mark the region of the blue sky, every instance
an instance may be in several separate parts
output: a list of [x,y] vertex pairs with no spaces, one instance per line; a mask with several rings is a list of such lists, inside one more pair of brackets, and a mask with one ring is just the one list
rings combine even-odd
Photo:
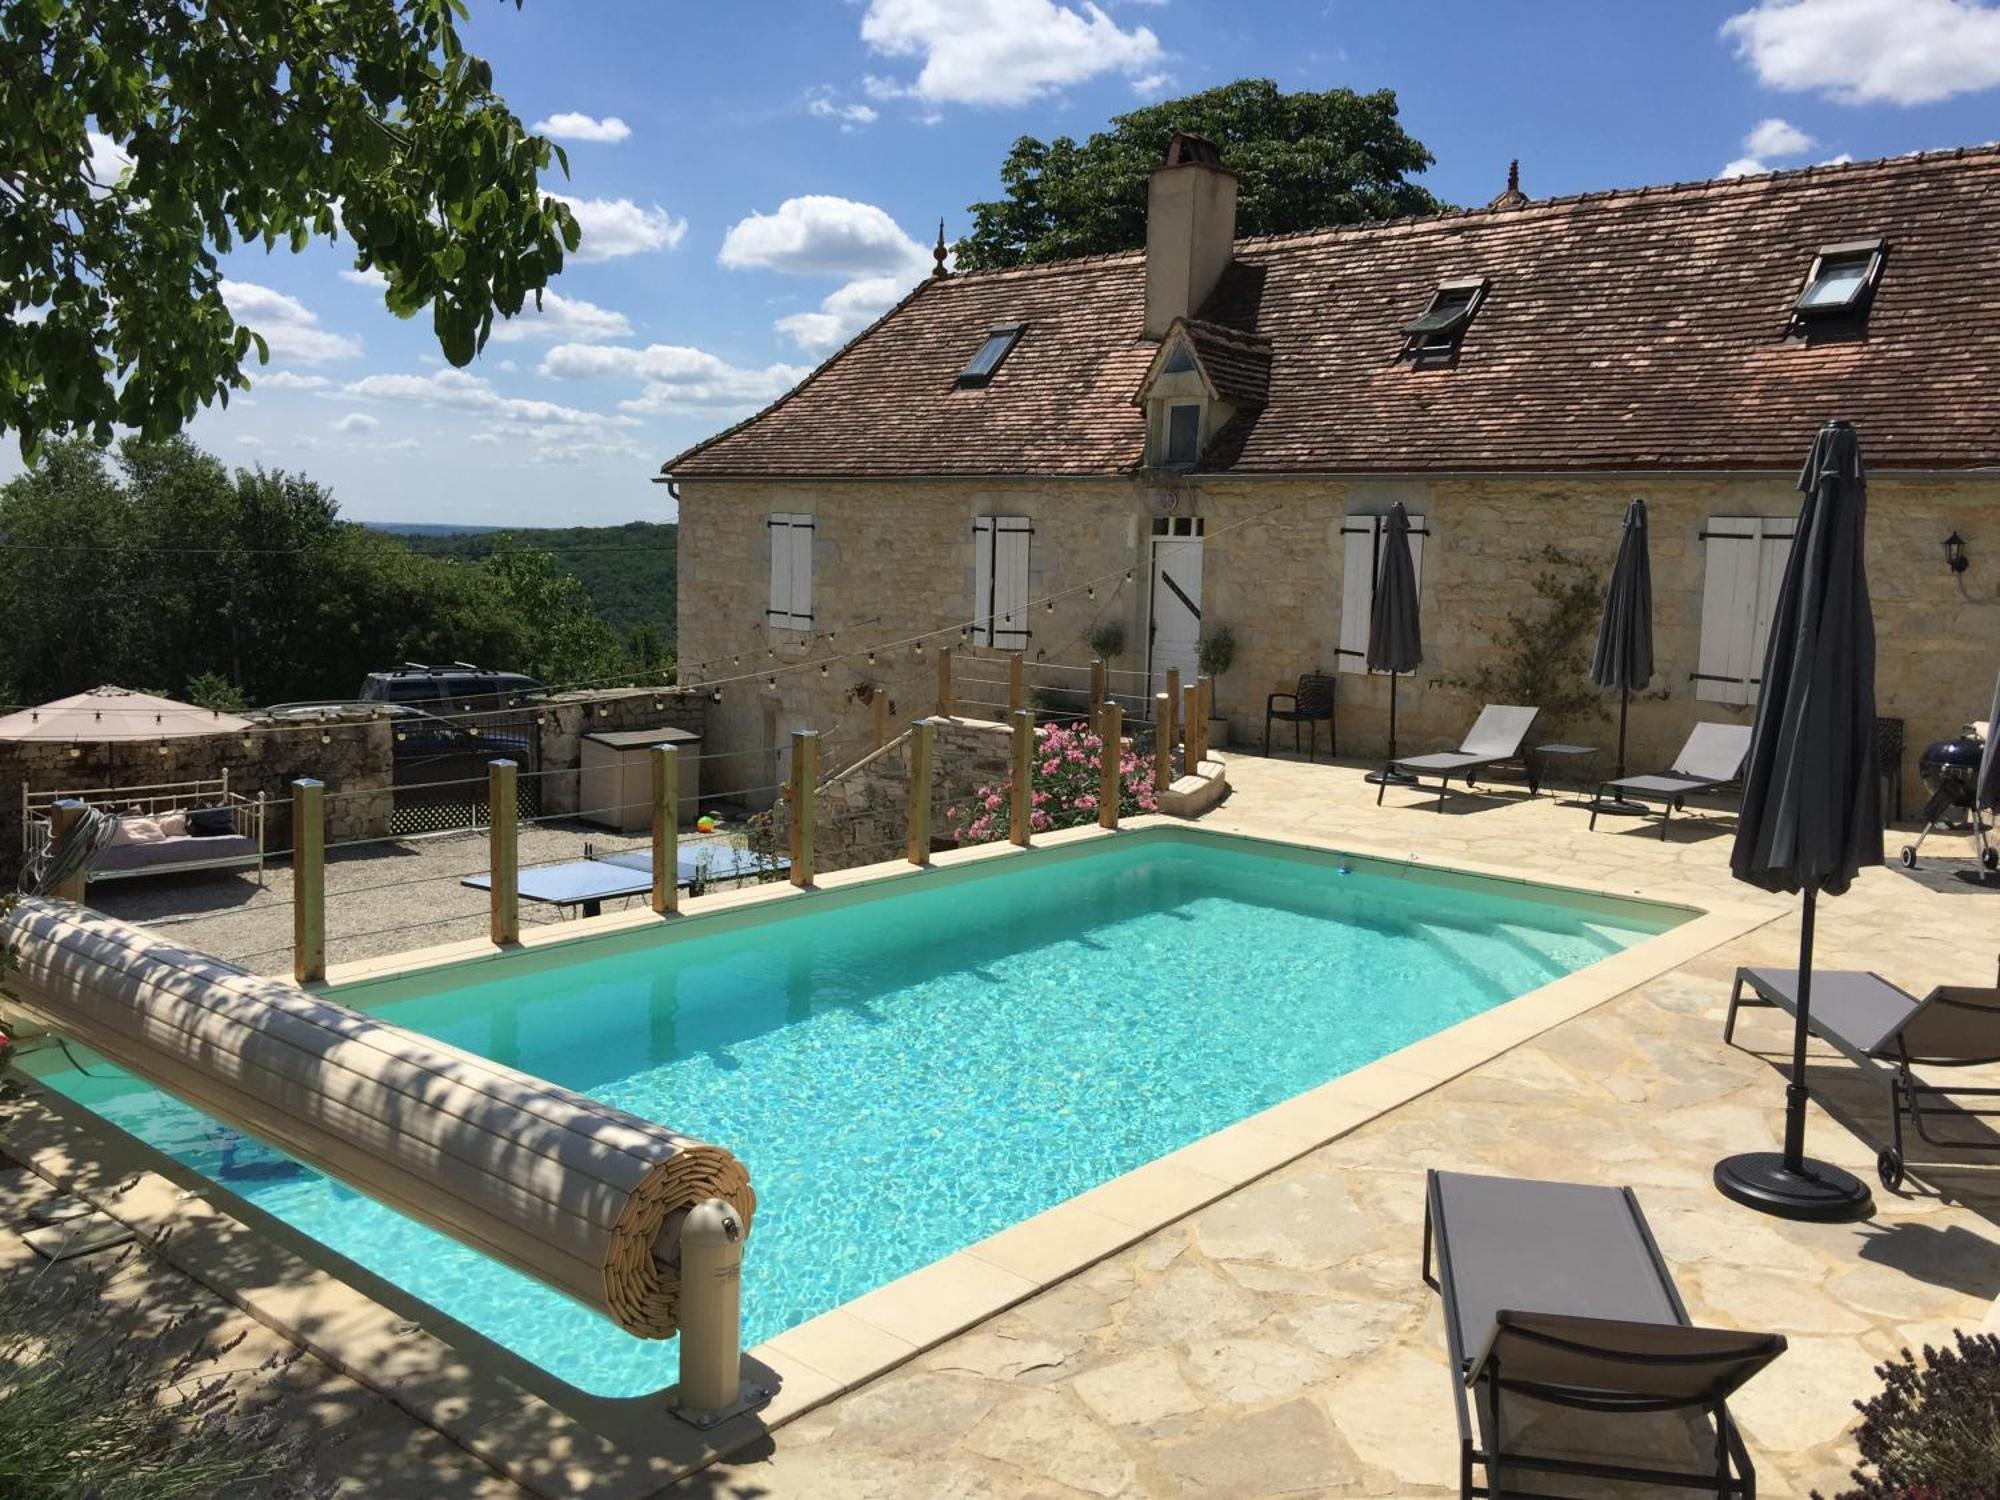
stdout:
[[997,166],[1018,135],[1086,134],[1135,104],[1255,75],[1294,89],[1395,89],[1405,124],[1438,158],[1425,183],[1450,202],[1480,204],[1502,188],[1508,158],[1520,157],[1525,191],[1536,197],[1989,141],[2000,84],[2000,5],[1993,0],[1549,0],[1502,6],[1463,0],[1124,0],[1094,8],[1075,0],[778,0],[756,5],[702,5],[679,0],[473,0],[469,38],[520,115],[566,138],[572,176],[546,185],[581,202],[585,247],[559,279],[553,313],[504,331],[465,372],[444,368],[425,320],[399,323],[336,247],[229,257],[229,296],[239,318],[270,338],[275,356],[247,400],[197,418],[191,435],[229,461],[298,468],[330,484],[352,518],[524,526],[671,518],[667,494],[647,481],[664,458],[776,396],[926,270],[939,216],[951,237],[968,227],[967,203],[997,194]]

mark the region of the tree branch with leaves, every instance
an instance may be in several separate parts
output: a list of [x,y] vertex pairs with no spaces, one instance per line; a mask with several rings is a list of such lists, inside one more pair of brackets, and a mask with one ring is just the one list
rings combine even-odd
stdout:
[[[568,163],[560,148],[528,131],[494,90],[490,65],[463,50],[463,0],[0,0],[0,423],[32,458],[45,437],[86,431],[102,444],[121,426],[149,439],[173,434],[202,407],[249,386],[243,361],[270,357],[263,338],[235,321],[222,298],[219,256],[244,245],[301,250],[314,239],[352,243],[356,267],[383,273],[387,307],[406,318],[428,308],[444,357],[462,367],[482,348],[496,315],[513,316],[545,287],[580,240],[574,216],[540,187],[540,173]],[[105,182],[91,166],[114,151],[124,164]]]

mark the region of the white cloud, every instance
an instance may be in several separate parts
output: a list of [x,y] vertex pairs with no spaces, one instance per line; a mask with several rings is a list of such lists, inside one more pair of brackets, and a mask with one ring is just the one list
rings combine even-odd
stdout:
[[483,413],[506,421],[557,426],[600,427],[633,425],[630,418],[603,414],[534,399],[507,397],[494,390],[486,379],[453,369],[442,369],[428,375],[382,374],[368,376],[343,386],[341,394],[356,399],[430,405]]
[[414,437],[406,437],[387,442],[373,445],[373,451],[388,452],[415,451],[422,446],[420,440]]
[[627,199],[580,199],[551,194],[570,208],[578,222],[582,238],[573,258],[580,262],[600,262],[633,254],[676,249],[687,231],[687,219],[675,217],[656,205],[648,208]]
[[116,187],[133,164],[132,160],[109,136],[97,131],[88,131],[87,136],[89,150],[88,171],[92,184],[92,196],[100,196]]
[[338,273],[341,278],[353,284],[374,289],[385,288],[387,284],[385,275],[377,268],[370,267],[366,269],[354,268],[343,269]]
[[569,344],[550,349],[539,368],[541,375],[564,379],[621,378],[645,381],[641,396],[620,403],[624,411],[645,414],[672,412],[713,412],[719,409],[755,409],[782,394],[810,372],[806,367],[776,363],[757,369],[735,366],[715,355],[693,347],[655,344],[639,349],[621,346]]
[[535,133],[557,139],[591,143],[616,144],[629,138],[632,132],[622,119],[608,116],[600,119],[578,112],[561,112],[538,121],[530,127]]
[[1753,157],[1740,157],[1729,162],[1716,174],[1720,178],[1732,178],[1762,174],[1773,170],[1769,165]]
[[880,114],[871,106],[857,102],[842,104],[832,87],[822,85],[809,90],[806,97],[806,107],[809,114],[815,118],[837,121],[843,133],[850,133],[859,127],[876,123]]
[[496,319],[490,336],[494,343],[509,343],[535,338],[584,343],[590,343],[629,336],[632,330],[629,320],[622,314],[579,299],[568,298],[552,291],[545,291],[538,310],[531,297],[513,319]]
[[379,419],[366,413],[354,412],[337,418],[328,424],[333,430],[349,434],[367,432],[379,426]]
[[1820,92],[1843,104],[1921,104],[2000,85],[2000,7],[1974,0],[1758,0],[1755,5],[1724,22],[1722,33],[1765,86],[1792,92]]
[[311,365],[352,357],[361,353],[361,341],[357,338],[320,329],[316,315],[295,298],[259,284],[224,278],[220,284],[220,292],[233,318],[264,337],[272,357]]
[[1164,71],[1143,74],[1131,80],[1132,92],[1141,97],[1152,97],[1162,94],[1174,84],[1176,80],[1174,73]]
[[260,448],[266,445],[262,439],[253,435],[246,434],[237,436],[236,443],[240,446],[248,448]]
[[1160,73],[1165,54],[1155,34],[1143,25],[1125,29],[1089,0],[1075,6],[1055,0],[870,0],[861,25],[861,38],[876,52],[889,57],[922,59],[920,71],[910,83],[874,76],[863,82],[873,97],[912,97],[935,103],[1012,106],[1111,71],[1138,78]]
[[268,374],[259,375],[253,373],[252,378],[257,388],[304,390],[319,390],[331,384],[326,376],[314,375],[302,375],[289,371],[279,371]]
[[1843,152],[1820,163],[1821,166],[1835,166],[1850,163],[1853,159],[1852,154]]
[[774,214],[752,214],[729,228],[718,256],[719,264],[731,269],[767,269],[795,275],[840,275],[856,277],[917,274],[928,264],[926,251],[877,206],[835,196],[811,195],[785,200]]
[[1747,154],[1754,157],[1767,158],[1797,156],[1809,150],[1815,143],[1810,135],[1780,118],[1772,117],[1760,121],[1744,136],[1742,144]]
[[817,311],[792,314],[776,320],[775,328],[809,353],[823,354],[845,343],[892,306],[909,287],[907,277],[874,277],[852,280],[823,299]]

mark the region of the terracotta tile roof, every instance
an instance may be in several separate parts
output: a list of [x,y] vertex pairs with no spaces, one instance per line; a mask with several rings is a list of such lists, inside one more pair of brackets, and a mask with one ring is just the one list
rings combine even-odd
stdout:
[[1268,404],[1272,353],[1271,340],[1263,334],[1248,334],[1223,325],[1185,319],[1183,323],[1202,368],[1219,398],[1240,405],[1261,407]]
[[[1599,195],[1238,242],[1235,261],[1191,326],[1215,325],[1200,347],[1267,398],[1216,436],[1201,468],[1256,473],[1792,468],[1822,420],[1841,415],[1860,425],[1872,468],[1949,468],[2000,464],[2000,148],[1978,149]],[[1144,416],[1131,400],[1158,346],[1142,341],[1143,257],[1137,252],[927,282],[773,407],[665,464],[675,477],[1120,473],[1142,460]],[[1787,333],[1790,310],[1819,247],[1880,234],[1889,242],[1884,272],[1861,337],[1810,343]],[[1404,328],[1444,280],[1487,275],[1492,287],[1450,365],[1419,370],[1398,359]],[[992,323],[1015,321],[1027,330],[988,386],[961,390],[954,378]]]

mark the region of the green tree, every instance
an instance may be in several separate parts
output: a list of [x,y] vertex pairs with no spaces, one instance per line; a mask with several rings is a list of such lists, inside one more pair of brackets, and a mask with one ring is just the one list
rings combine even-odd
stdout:
[[[223,302],[218,254],[244,244],[301,248],[314,238],[351,240],[358,266],[383,272],[388,307],[405,317],[428,307],[444,355],[465,365],[483,344],[496,312],[512,316],[556,274],[580,237],[573,215],[539,188],[539,174],[565,156],[526,130],[493,89],[490,66],[462,49],[463,0],[232,0],[224,5],[145,0],[0,0],[0,427],[16,431],[25,457],[48,435],[85,430],[107,444],[116,423],[152,439],[176,432],[199,407],[247,386],[244,357],[269,358],[263,338],[235,323]],[[112,146],[130,163],[98,176]]]
[[479,566],[491,583],[506,616],[517,625],[519,634],[510,665],[552,685],[600,681],[632,669],[630,658],[614,629],[598,616],[587,592],[577,577],[562,570],[547,552],[519,550],[503,541]]
[[1441,211],[1445,205],[1408,178],[1434,163],[1430,151],[1401,127],[1394,91],[1382,90],[1364,95],[1345,89],[1285,94],[1270,80],[1246,79],[1113,117],[1111,130],[1093,134],[1082,146],[1070,137],[1018,139],[1001,168],[1004,198],[973,204],[974,230],[956,245],[957,264],[964,269],[986,269],[1136,248],[1144,243],[1148,177],[1160,163],[1175,129],[1210,138],[1238,179],[1237,227],[1240,234],[1277,233]]

